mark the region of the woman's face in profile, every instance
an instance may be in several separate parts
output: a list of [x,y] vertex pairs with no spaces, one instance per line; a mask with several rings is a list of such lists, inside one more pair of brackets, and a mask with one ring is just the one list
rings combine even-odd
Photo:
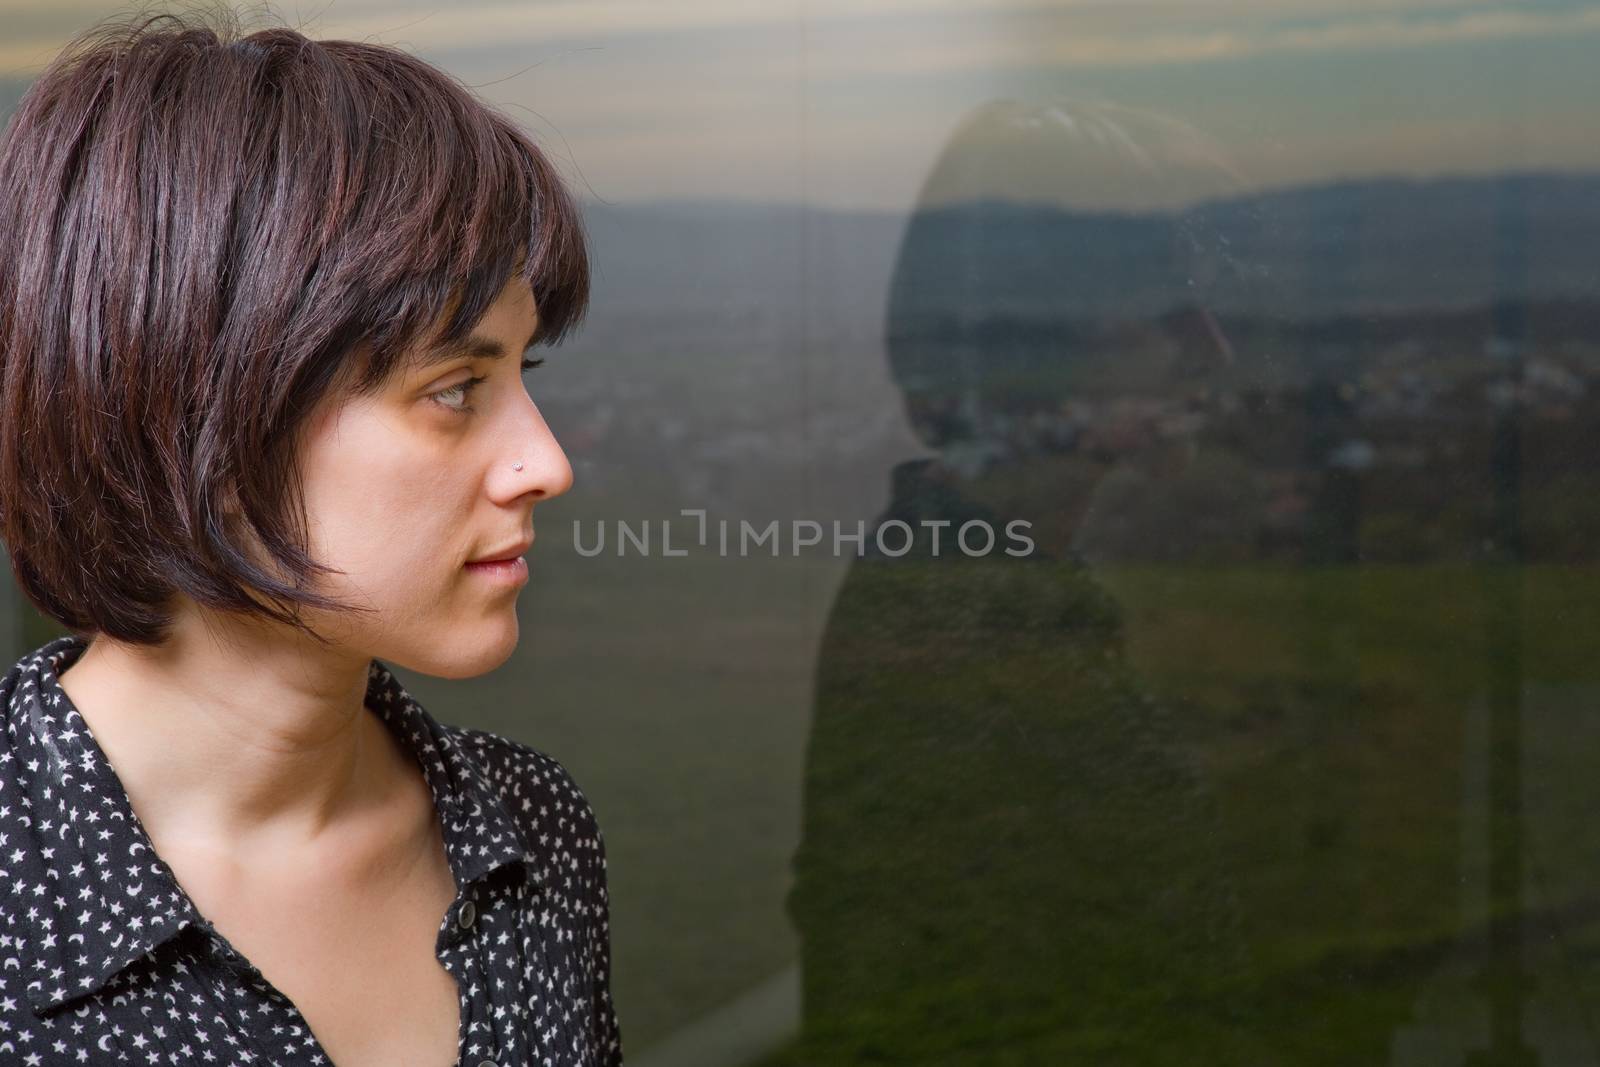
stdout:
[[525,388],[520,358],[537,324],[535,303],[528,285],[514,276],[471,334],[499,345],[504,356],[463,355],[424,368],[397,371],[380,391],[314,415],[305,428],[302,457],[305,500],[313,558],[344,572],[324,578],[326,592],[376,612],[332,617],[309,613],[319,631],[341,644],[435,677],[476,677],[508,659],[519,638],[515,606],[527,574],[497,577],[466,565],[468,561],[511,554],[534,536],[533,505],[567,491],[572,482],[572,467]]

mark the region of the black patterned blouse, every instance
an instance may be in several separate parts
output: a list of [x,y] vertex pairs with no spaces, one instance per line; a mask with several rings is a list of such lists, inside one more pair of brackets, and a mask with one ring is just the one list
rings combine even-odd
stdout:
[[[71,635],[55,639],[23,658],[0,679],[5,728],[0,735],[0,1065],[132,1064],[309,1065],[330,1063],[298,1009],[209,923],[155,852],[113,769],[58,682],[58,674],[88,646]],[[441,725],[410,697],[385,665],[373,659],[366,701],[418,761],[439,811],[448,859],[459,892],[437,929],[436,955],[460,988],[459,1062],[463,1067],[610,1066],[622,1064],[620,1034],[609,991],[610,952],[605,848],[591,805],[557,760],[525,745],[483,731]]]

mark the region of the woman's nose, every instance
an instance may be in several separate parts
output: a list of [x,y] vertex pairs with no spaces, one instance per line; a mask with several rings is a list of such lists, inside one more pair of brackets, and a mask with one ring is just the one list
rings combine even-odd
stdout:
[[533,412],[534,427],[524,439],[529,443],[517,459],[523,466],[519,474],[522,493],[531,493],[541,500],[558,496],[570,489],[574,479],[573,469],[564,450],[536,408]]

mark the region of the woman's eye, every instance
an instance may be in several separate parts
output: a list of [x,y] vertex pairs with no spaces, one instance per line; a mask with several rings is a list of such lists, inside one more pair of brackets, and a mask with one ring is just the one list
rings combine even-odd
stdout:
[[[486,379],[479,377],[474,377],[432,395],[433,401],[450,410],[463,413],[473,410],[465,402],[471,391]],[[452,398],[458,400],[460,404],[452,402]]]
[[[466,402],[473,389],[488,379],[480,376],[470,378],[432,395],[432,400],[441,406],[458,413],[469,413],[474,409]],[[523,372],[539,367],[545,362],[544,358],[526,358],[521,361],[521,368]]]

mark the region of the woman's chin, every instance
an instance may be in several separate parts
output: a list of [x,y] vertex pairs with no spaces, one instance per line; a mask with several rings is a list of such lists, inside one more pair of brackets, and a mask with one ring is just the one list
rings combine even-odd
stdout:
[[427,639],[419,639],[405,656],[395,654],[390,657],[395,664],[431,677],[455,680],[474,678],[491,672],[506,663],[516,651],[519,641],[519,624],[514,610],[509,608],[486,614],[472,621],[453,621],[437,627]]

